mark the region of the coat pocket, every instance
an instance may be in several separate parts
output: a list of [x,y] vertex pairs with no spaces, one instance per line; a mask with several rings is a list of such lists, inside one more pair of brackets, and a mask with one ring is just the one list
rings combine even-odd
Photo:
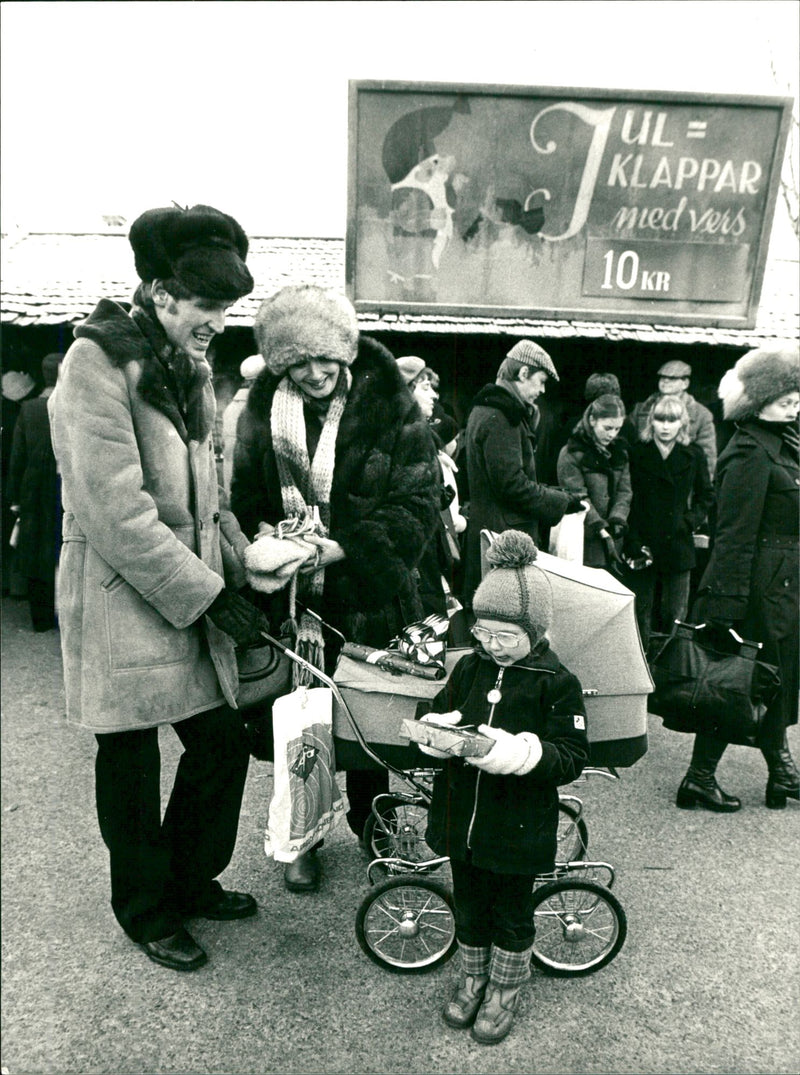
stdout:
[[101,586],[109,664],[112,672],[159,667],[182,663],[189,659],[193,628],[178,629],[173,626],[116,572]]

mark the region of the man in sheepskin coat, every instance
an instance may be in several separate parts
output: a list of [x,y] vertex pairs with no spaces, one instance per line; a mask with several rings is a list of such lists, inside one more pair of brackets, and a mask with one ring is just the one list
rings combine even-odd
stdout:
[[[186,918],[237,919],[256,913],[252,896],[223,890],[215,878],[228,865],[233,851],[249,757],[241,721],[232,708],[238,686],[234,647],[255,641],[264,616],[234,591],[246,581],[240,556],[248,543],[231,513],[220,509],[212,437],[215,403],[207,352],[214,335],[223,331],[227,307],[254,287],[245,262],[248,240],[234,219],[208,206],[149,210],[135,221],[129,234],[141,283],[130,311],[105,299],[76,331],[49,406],[54,448],[62,475],[63,545],[59,570],[59,613],[68,719],[97,734],[96,799],[101,832],[110,856],[112,909],[125,932],[154,962],[179,971],[195,971],[208,957],[183,926]],[[158,726],[171,724],[184,746],[165,816],[161,822]]]

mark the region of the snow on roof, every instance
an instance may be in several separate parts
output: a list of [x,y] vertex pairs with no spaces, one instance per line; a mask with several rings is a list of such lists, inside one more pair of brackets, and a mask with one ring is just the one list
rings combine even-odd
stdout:
[[[88,315],[101,297],[129,302],[137,283],[129,244],[124,233],[66,234],[32,232],[3,238],[3,273],[0,315],[2,323],[22,326],[76,323]],[[768,258],[755,329],[745,329],[513,317],[417,313],[359,312],[360,328],[374,331],[528,335],[693,344],[698,343],[752,347],[770,339],[796,340],[800,334],[800,304],[797,260]],[[261,300],[285,285],[311,283],[345,291],[345,241],[338,239],[252,237],[247,261],[256,282],[256,290],[233,306],[227,321],[232,326],[250,326]]]

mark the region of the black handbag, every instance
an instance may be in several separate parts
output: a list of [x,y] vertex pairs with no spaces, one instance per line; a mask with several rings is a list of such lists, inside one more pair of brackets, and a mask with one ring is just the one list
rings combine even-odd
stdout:
[[237,651],[239,682],[237,701],[241,715],[250,752],[257,760],[272,761],[274,757],[272,718],[272,705],[276,698],[292,691],[292,660],[275,645],[266,641],[262,644]]
[[756,746],[764,714],[780,688],[778,669],[758,659],[761,643],[741,639],[733,630],[724,632],[704,624],[694,625],[676,621],[670,635],[654,635],[648,648],[648,660],[655,687],[648,700],[648,711],[661,716],[666,728],[681,732],[705,734],[729,743]]

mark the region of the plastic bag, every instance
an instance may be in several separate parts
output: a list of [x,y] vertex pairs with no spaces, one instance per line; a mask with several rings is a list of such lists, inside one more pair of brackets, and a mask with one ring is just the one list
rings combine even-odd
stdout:
[[582,564],[584,552],[584,525],[588,508],[583,511],[565,515],[550,531],[550,538],[549,553],[565,560]]
[[273,726],[275,755],[273,796],[269,806],[264,848],[266,855],[280,862],[291,862],[323,838],[343,810],[343,800],[335,778],[332,730],[332,691],[328,688],[299,687],[289,694],[277,699],[273,706]]

